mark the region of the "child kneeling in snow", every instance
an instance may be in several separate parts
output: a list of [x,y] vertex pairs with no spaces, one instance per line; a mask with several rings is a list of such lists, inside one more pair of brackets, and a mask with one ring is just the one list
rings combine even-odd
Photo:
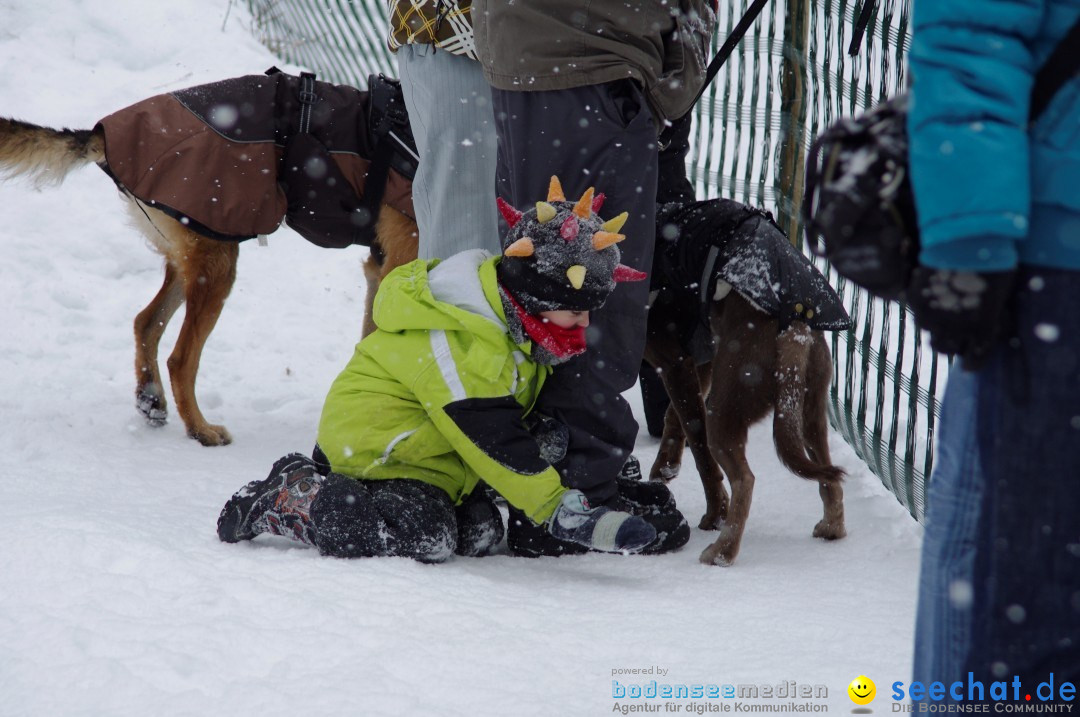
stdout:
[[514,506],[557,538],[602,551],[638,552],[656,539],[656,530],[641,518],[603,506],[591,507],[581,492],[566,488],[523,422],[552,366],[584,351],[589,312],[601,307],[617,282],[642,280],[646,275],[619,263],[618,243],[625,213],[603,224],[594,212],[592,188],[575,204],[565,200],[554,176],[549,199],[523,214],[504,204],[499,207],[512,226],[502,256],[493,257],[481,250],[463,252],[443,261],[414,261],[386,276],[372,307],[378,329],[359,344],[352,359],[330,389],[319,426],[318,442],[333,471],[324,476],[315,462],[297,453],[278,460],[268,478],[248,484],[229,500],[218,519],[218,535],[225,543],[249,540],[261,533],[283,535],[317,547],[322,554],[340,557],[400,556],[438,563],[454,555],[484,555],[503,538],[502,516],[478,485],[482,479]]

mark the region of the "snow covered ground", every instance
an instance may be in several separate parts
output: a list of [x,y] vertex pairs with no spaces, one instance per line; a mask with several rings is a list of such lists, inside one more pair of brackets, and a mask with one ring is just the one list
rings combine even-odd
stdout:
[[[684,551],[654,558],[600,556],[526,561],[503,555],[426,567],[403,559],[333,560],[270,538],[236,546],[218,543],[213,526],[223,501],[242,483],[262,477],[280,454],[311,447],[322,398],[360,333],[363,250],[321,251],[285,229],[270,237],[270,247],[242,246],[237,286],[205,351],[198,390],[205,413],[231,429],[234,445],[208,449],[186,438],[178,421],[152,430],[134,410],[131,321],[161,284],[161,261],[128,225],[111,182],[95,168],[75,172],[60,189],[0,184],[0,486],[7,497],[0,562],[0,715],[555,715],[600,715],[637,702],[684,713],[735,704],[727,699],[615,699],[612,684],[824,685],[828,697],[804,702],[844,714],[854,707],[845,689],[861,673],[878,683],[877,712],[888,712],[888,684],[908,679],[920,528],[836,435],[833,456],[851,475],[845,487],[849,538],[829,545],[809,536],[821,512],[816,486],[793,477],[777,462],[766,424],[753,432],[750,459],[759,480],[739,564],[729,569],[700,566],[696,557],[712,536],[697,530]],[[150,3],[139,0],[0,0],[0,114],[49,125],[88,129],[99,117],[148,95],[282,65],[250,36],[245,9],[219,0]],[[688,467],[672,486],[681,507],[695,523],[705,506],[696,474]],[[656,453],[656,442],[643,433],[637,453],[648,467]],[[776,705],[796,700],[762,697],[742,704]],[[162,361],[176,336],[179,316],[163,342]],[[613,674],[635,668],[660,668],[667,673]]]

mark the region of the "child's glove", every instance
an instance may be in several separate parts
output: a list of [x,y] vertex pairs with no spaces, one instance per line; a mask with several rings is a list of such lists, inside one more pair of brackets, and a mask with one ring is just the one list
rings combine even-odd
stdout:
[[914,270],[911,287],[908,292],[908,302],[920,328],[930,333],[930,344],[936,351],[960,356],[965,370],[978,370],[996,344],[1010,329],[1007,305],[1013,293],[1015,271],[979,273],[941,269],[920,266]]
[[639,552],[655,540],[657,534],[655,529],[642,518],[603,506],[592,507],[582,492],[577,490],[567,490],[561,502],[547,523],[548,531],[556,538],[578,544],[601,552]]

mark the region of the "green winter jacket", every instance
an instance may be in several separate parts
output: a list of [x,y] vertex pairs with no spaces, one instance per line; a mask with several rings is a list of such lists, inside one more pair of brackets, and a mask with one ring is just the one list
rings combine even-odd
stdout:
[[352,359],[332,385],[324,405],[317,440],[335,472],[361,479],[417,479],[442,488],[458,503],[482,480],[538,523],[548,519],[565,491],[557,471],[541,457],[539,446],[521,420],[532,407],[550,368],[530,360],[531,343],[515,344],[508,333],[495,273],[498,258],[476,249],[444,260],[418,260],[396,269],[385,278],[374,300],[373,317],[378,329],[358,344]]

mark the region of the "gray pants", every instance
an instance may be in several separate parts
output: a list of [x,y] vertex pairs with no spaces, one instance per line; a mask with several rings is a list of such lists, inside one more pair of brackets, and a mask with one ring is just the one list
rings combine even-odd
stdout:
[[490,91],[477,61],[424,45],[405,45],[396,52],[405,100],[421,160],[413,185],[413,201],[419,229],[419,258],[444,258],[464,250],[482,248],[496,254],[500,249],[495,200],[496,138]]

